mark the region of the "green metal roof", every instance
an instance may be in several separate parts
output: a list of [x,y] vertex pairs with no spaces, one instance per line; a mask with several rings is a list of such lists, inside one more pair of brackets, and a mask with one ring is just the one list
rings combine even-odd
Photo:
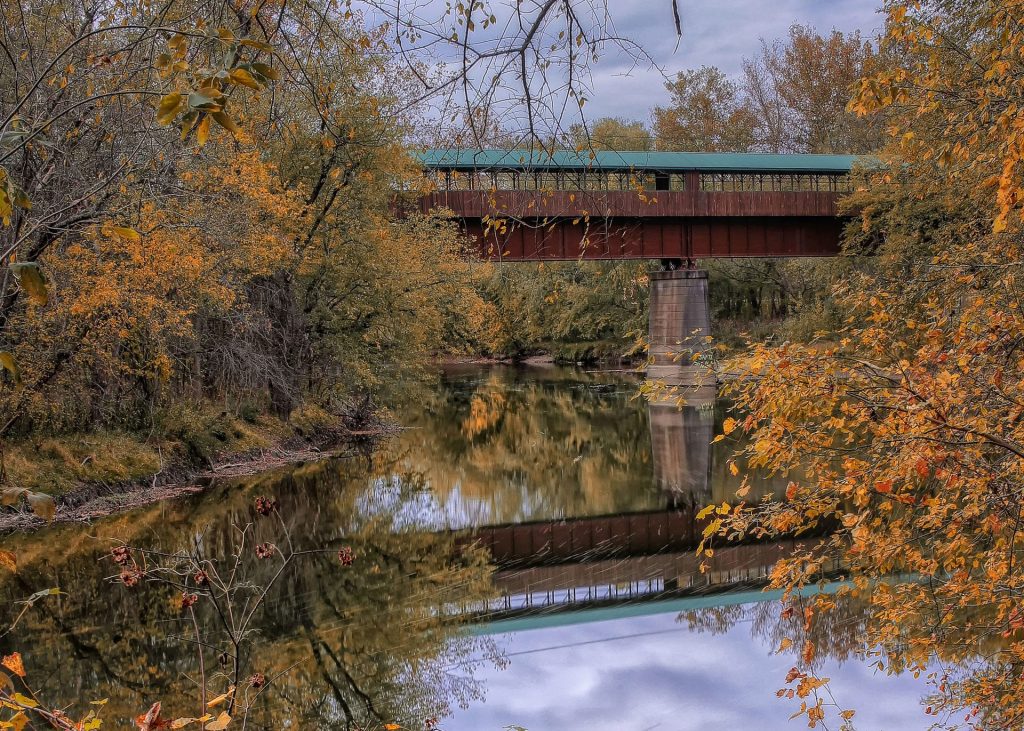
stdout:
[[515,150],[481,149],[432,149],[415,153],[427,169],[446,169],[469,170],[494,169],[574,170],[601,169],[611,170],[644,169],[661,171],[772,172],[848,173],[858,157],[851,155],[730,153],[615,151],[556,151],[552,153]]

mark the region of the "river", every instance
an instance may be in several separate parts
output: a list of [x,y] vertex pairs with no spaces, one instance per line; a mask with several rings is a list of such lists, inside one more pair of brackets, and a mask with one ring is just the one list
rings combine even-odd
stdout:
[[[166,718],[196,715],[202,703],[195,681],[205,675],[210,698],[236,684],[232,698],[212,710],[227,708],[244,728],[443,729],[451,731],[604,729],[608,731],[806,727],[806,720],[788,720],[798,703],[776,696],[794,657],[776,651],[785,638],[800,640],[801,627],[780,619],[778,596],[761,591],[772,564],[792,542],[756,543],[720,548],[703,572],[693,554],[699,507],[731,499],[740,482],[728,469],[729,443],[710,444],[727,407],[711,400],[682,409],[647,406],[632,375],[564,369],[462,366],[402,389],[390,405],[402,432],[373,450],[239,480],[216,481],[204,492],[82,526],[61,526],[6,541],[19,556],[20,572],[0,578],[0,619],[18,626],[0,640],[0,653],[20,652],[37,695],[82,716],[94,700],[113,729],[161,700]],[[859,656],[862,615],[850,605],[816,629],[817,667],[840,707],[855,709],[858,729],[926,729],[930,724],[919,701],[925,686],[909,676],[880,676]],[[784,492],[785,479],[755,479],[750,500]],[[62,591],[26,607],[18,601],[52,586]],[[182,592],[196,603],[182,609]]]

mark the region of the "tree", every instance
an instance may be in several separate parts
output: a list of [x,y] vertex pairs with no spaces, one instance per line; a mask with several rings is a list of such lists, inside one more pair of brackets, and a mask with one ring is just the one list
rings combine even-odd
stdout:
[[743,97],[741,87],[715,67],[704,66],[699,69],[679,72],[675,80],[665,84],[671,95],[671,104],[667,107],[657,107],[653,110],[655,139],[659,150],[700,151],[748,151],[755,143],[756,120],[753,109]]
[[[876,253],[876,271],[860,271],[833,291],[846,316],[845,327],[822,343],[755,347],[739,366],[752,377],[731,386],[739,418],[726,423],[726,432],[739,428],[753,439],[737,458],[751,468],[795,476],[783,501],[749,504],[722,505],[712,525],[727,536],[759,536],[830,526],[831,537],[778,564],[772,583],[789,590],[818,580],[824,560],[839,557],[853,583],[842,590],[867,602],[867,644],[881,668],[927,673],[934,686],[929,713],[946,717],[965,713],[972,728],[1016,728],[1024,714],[1019,691],[1024,644],[1022,502],[1024,455],[1024,361],[1020,356],[1024,291],[1020,280],[1022,173],[1017,111],[1024,96],[1024,73],[1014,60],[1024,41],[1024,7],[1000,2],[963,3],[894,1],[887,3],[888,19],[882,53],[887,62],[858,83],[852,109],[860,114],[884,114],[892,132],[879,168],[868,170],[848,209],[857,216],[847,233],[848,250]],[[822,596],[816,611],[829,611],[833,600]],[[814,721],[822,709],[811,704],[809,713]]]
[[643,122],[615,117],[605,117],[597,120],[588,126],[576,125],[570,130],[573,141],[577,148],[600,150],[639,151],[648,151],[653,149],[653,137]]
[[847,35],[834,29],[826,38],[807,26],[793,25],[786,41],[776,40],[770,43],[762,39],[760,55],[743,61],[743,94],[757,121],[755,135],[757,148],[769,152],[866,153],[874,151],[880,142],[878,119],[861,117],[847,111],[854,83],[870,72],[876,56],[872,47],[857,31]]

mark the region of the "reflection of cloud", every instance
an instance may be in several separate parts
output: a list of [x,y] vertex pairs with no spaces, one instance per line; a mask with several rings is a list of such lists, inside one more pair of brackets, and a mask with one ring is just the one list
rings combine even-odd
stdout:
[[[714,65],[731,75],[739,74],[743,56],[750,57],[758,51],[760,38],[771,40],[784,37],[794,23],[815,26],[822,34],[834,28],[846,32],[857,30],[870,37],[881,27],[881,17],[876,12],[877,1],[868,0],[775,0],[770,5],[761,0],[690,0],[679,3],[683,25],[683,38],[677,43],[672,24],[670,0],[614,0],[611,6],[616,28],[621,35],[637,40],[670,76],[683,69]],[[647,120],[651,106],[667,103],[668,97],[659,71],[645,67],[635,68],[629,78],[622,77],[633,64],[624,54],[609,53],[593,70],[593,90],[587,105],[587,117],[618,116]]]
[[[511,663],[507,670],[482,670],[478,676],[486,686],[487,700],[445,721],[445,731],[497,731],[513,723],[534,731],[622,731],[751,728],[788,731],[806,727],[806,722],[786,720],[795,709],[792,701],[776,699],[775,692],[782,684],[792,658],[771,655],[771,649],[750,638],[749,628],[742,622],[720,636],[696,633],[677,623],[673,613],[516,633],[502,639]],[[840,666],[826,662],[822,673],[832,678],[832,689],[840,703],[857,710],[857,728],[864,731],[928,729],[929,723],[917,700],[927,687],[909,677],[887,677],[874,674],[863,662],[849,662]]]

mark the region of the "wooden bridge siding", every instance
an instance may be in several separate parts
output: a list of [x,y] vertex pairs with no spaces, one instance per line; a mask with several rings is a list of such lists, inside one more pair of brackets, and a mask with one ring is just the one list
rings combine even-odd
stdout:
[[[494,585],[504,594],[516,595],[531,592],[557,592],[578,587],[614,585],[658,579],[677,581],[680,587],[708,583],[711,577],[743,579],[766,575],[779,559],[792,554],[800,543],[794,540],[782,540],[770,543],[719,547],[710,559],[697,557],[693,551],[592,561],[554,566],[536,566],[524,568],[498,570],[494,575]],[[707,562],[708,572],[700,573],[701,561]]]
[[421,205],[424,212],[443,207],[449,208],[462,218],[478,219],[484,216],[526,218],[562,218],[588,215],[592,218],[760,217],[834,217],[838,215],[837,203],[841,193],[810,191],[746,191],[742,192],[696,191],[644,191],[642,199],[636,191],[436,191],[423,197]]
[[838,255],[843,221],[837,218],[746,218],[591,219],[588,224],[563,218],[552,222],[532,221],[510,226],[504,234],[493,231],[485,233],[480,219],[466,219],[464,224],[467,235],[479,242],[482,255],[493,260],[638,259],[785,256],[831,256]]

